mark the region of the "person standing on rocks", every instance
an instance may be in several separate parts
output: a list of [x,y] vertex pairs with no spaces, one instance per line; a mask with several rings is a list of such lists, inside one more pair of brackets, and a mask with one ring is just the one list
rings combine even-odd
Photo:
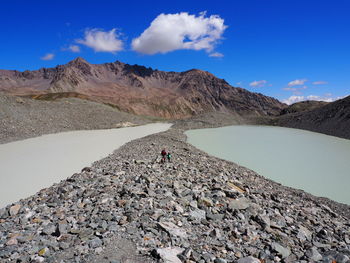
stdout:
[[161,152],[162,157],[161,162],[164,163],[166,159],[167,153],[165,149],[164,148]]

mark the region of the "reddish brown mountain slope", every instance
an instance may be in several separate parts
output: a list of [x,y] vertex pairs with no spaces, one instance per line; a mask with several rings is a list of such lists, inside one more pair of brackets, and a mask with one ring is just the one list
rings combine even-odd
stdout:
[[235,112],[242,115],[277,115],[286,106],[277,100],[257,93],[253,93],[241,88],[232,87],[224,80],[216,77],[208,72],[197,70],[191,70],[183,72],[164,72],[136,65],[130,65],[119,62],[101,64],[97,65],[88,63],[83,58],[78,58],[65,65],[60,65],[54,68],[20,72],[18,71],[0,70],[0,91],[16,95],[29,95],[36,98],[53,99],[62,96],[66,97],[73,96],[115,105],[121,110],[137,114],[158,116],[169,118],[179,118],[188,117],[199,113],[211,111],[230,112]]

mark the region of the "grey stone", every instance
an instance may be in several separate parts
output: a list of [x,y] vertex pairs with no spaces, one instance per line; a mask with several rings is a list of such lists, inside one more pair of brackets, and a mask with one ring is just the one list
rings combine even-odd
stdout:
[[269,216],[261,214],[256,216],[255,215],[254,220],[258,223],[264,228],[269,227],[271,222]]
[[312,236],[312,232],[311,232],[306,228],[302,226],[300,226],[299,229],[297,236],[299,239],[299,240],[303,241],[307,240],[311,240]]
[[214,263],[226,263],[228,262],[224,259],[220,258],[216,258],[214,261]]
[[9,214],[12,216],[17,215],[21,207],[21,205],[19,204],[14,204],[16,205],[11,206],[9,210]]
[[316,247],[312,247],[312,248],[306,251],[305,254],[307,257],[313,261],[318,261],[322,259],[322,255],[319,253]]
[[207,219],[219,221],[223,220],[225,216],[224,214],[219,214],[207,213],[206,216]]
[[192,253],[192,249],[190,248],[186,248],[182,253],[183,256],[187,259],[191,257]]
[[206,212],[204,210],[198,209],[194,209],[196,210],[193,210],[189,213],[190,217],[194,218],[199,220],[207,218],[206,217]]
[[92,237],[94,233],[95,232],[91,229],[81,229],[83,230],[78,230],[78,234],[80,239],[85,240],[86,240]]
[[158,223],[159,226],[165,230],[170,234],[176,236],[183,237],[181,238],[186,238],[187,236],[186,231],[185,231],[179,227],[174,224],[170,222],[164,222],[166,221]]
[[261,263],[260,260],[254,257],[250,256],[242,258],[241,258],[236,262],[239,263]]
[[68,225],[64,223],[59,223],[58,225],[58,229],[61,235],[62,234],[67,234],[68,232]]
[[203,253],[202,257],[205,261],[206,262],[211,262],[215,260],[215,256],[213,254],[209,253]]
[[214,205],[212,200],[211,199],[206,197],[203,197],[198,199],[198,204],[202,207],[212,207]]
[[43,228],[42,232],[47,235],[52,235],[56,230],[56,226],[53,224],[51,223],[49,224]]
[[350,260],[349,256],[348,256],[344,254],[338,254],[335,258],[336,262],[339,263],[349,263],[350,261]]
[[97,237],[93,239],[88,242],[90,248],[96,248],[101,247],[103,243],[101,239]]
[[281,258],[287,258],[290,254],[291,252],[289,248],[283,246],[278,243],[275,242],[271,244],[271,248],[277,252],[279,252],[277,253],[283,257]]
[[250,202],[247,198],[243,197],[238,199],[230,201],[228,207],[232,210],[242,210],[246,209],[250,206]]
[[3,218],[3,219],[7,218],[9,213],[6,208],[1,208],[0,211],[0,219]]
[[177,247],[168,247],[166,248],[158,248],[156,251],[160,258],[166,263],[181,263],[181,260],[176,256],[182,253],[184,249]]

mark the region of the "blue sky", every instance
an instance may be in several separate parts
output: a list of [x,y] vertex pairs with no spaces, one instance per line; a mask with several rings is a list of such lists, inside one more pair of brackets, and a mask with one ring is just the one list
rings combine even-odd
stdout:
[[350,1],[344,0],[303,0],[294,0],[196,1],[140,1],[38,1],[15,1],[2,1],[0,21],[0,69],[30,70],[64,64],[78,56],[83,57],[91,63],[104,63],[118,60],[130,64],[139,64],[165,71],[182,71],[194,68],[206,70],[227,81],[232,85],[268,95],[290,103],[296,101],[308,99],[333,100],[350,94]]

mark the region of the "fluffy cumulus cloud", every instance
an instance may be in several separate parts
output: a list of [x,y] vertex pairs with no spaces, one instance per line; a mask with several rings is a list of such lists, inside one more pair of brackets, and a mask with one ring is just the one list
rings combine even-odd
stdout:
[[43,60],[47,60],[45,61],[52,60],[53,59],[55,55],[52,53],[47,53],[47,54],[39,59]]
[[70,45],[68,48],[68,50],[75,53],[79,53],[80,51],[80,47],[77,45]]
[[324,81],[315,81],[311,83],[314,85],[325,85],[329,83],[325,81]]
[[265,80],[261,80],[257,81],[254,81],[249,84],[249,86],[254,87],[261,87],[266,86],[264,85],[268,82]]
[[304,83],[308,80],[306,79],[298,79],[291,81],[288,83],[288,87],[291,87],[300,85],[304,85]]
[[282,101],[285,103],[289,105],[298,102],[308,100],[323,101],[328,102],[332,102],[339,99],[344,98],[342,97],[332,97],[331,98],[332,94],[328,93],[323,96],[316,95],[300,96],[298,96],[294,95]]
[[202,12],[199,16],[189,14],[185,12],[180,13],[170,14],[161,14],[156,17],[148,28],[138,37],[132,40],[132,49],[140,53],[152,55],[158,53],[166,53],[171,51],[183,49],[198,50],[204,50],[216,57],[223,55],[213,51],[216,43],[222,38],[222,35],[227,27],[224,23],[224,19],[216,15],[211,15],[210,17],[206,17],[206,13]]
[[116,29],[113,29],[109,31],[104,31],[97,29],[89,29],[84,32],[86,33],[85,34],[84,39],[80,39],[76,40],[77,43],[82,44],[91,48],[96,52],[106,52],[115,53],[119,51],[123,50],[123,41],[117,38],[120,36],[117,34]]

